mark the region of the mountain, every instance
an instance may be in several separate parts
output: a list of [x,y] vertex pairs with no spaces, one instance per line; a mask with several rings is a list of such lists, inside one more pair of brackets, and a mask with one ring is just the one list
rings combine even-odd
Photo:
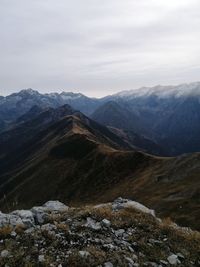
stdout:
[[110,201],[119,196],[126,197],[139,201],[156,210],[160,216],[171,216],[177,223],[198,229],[199,213],[199,190],[200,186],[199,179],[200,154],[191,154],[174,158],[168,158],[158,157],[134,150],[121,138],[107,128],[92,120],[81,113],[73,110],[69,105],[55,109],[50,108],[42,112],[34,119],[27,121],[8,131],[0,134],[0,167],[1,171],[0,178],[0,206],[2,210],[18,208],[29,208],[34,205],[38,205],[50,199],[56,199],[76,205],[87,203],[96,203]]
[[35,106],[39,107],[43,109],[49,107],[55,108],[63,105],[67,104],[71,105],[74,109],[80,110],[86,114],[88,114],[94,110],[98,105],[98,100],[91,98],[89,98],[81,94],[63,92],[59,94],[58,93],[42,94],[35,90],[31,89],[27,89],[25,90],[21,90],[20,92],[12,94],[8,96],[0,98],[0,132],[7,129],[15,123],[18,118],[22,116]]
[[[184,153],[196,152],[200,151],[200,143],[199,139],[200,129],[200,83],[192,83],[175,86],[158,86],[150,88],[143,88],[136,90],[124,91],[114,95],[106,97],[102,100],[105,102],[114,101],[118,104],[127,107],[123,110],[127,113],[127,116],[119,112],[117,118],[113,118],[113,109],[107,109],[106,114],[107,119],[103,119],[105,106],[104,104],[91,116],[100,121],[106,125],[117,127],[118,121],[123,121],[123,129],[131,130],[140,135],[141,134],[159,144],[166,151],[168,155],[174,156]],[[136,122],[134,128],[133,120],[135,123],[135,115],[136,113],[141,127],[138,128]],[[112,120],[108,120],[111,116]]]
[[[91,126],[91,135],[95,138],[99,137],[100,142],[102,139],[104,143],[108,143],[113,147],[117,146],[118,147],[122,146],[128,148],[128,144],[124,142],[117,136],[110,131],[104,126],[102,126],[91,120],[81,113],[72,109],[69,105],[65,105],[56,109],[48,108],[44,111],[34,118],[21,123],[14,128],[8,131],[3,132],[0,136],[0,145],[1,149],[0,154],[0,158],[3,158],[0,162],[1,173],[8,170],[12,169],[12,164],[17,165],[22,164],[22,159],[27,159],[28,155],[37,151],[38,148],[48,145],[51,140],[52,143],[54,139],[61,138],[62,134],[65,136],[64,128],[67,132],[75,128],[79,129],[79,121],[81,121],[83,125],[80,128],[80,133],[88,132],[87,128]],[[100,130],[103,133],[99,134]]]
[[[186,153],[196,152],[200,151],[200,143],[199,139],[200,129],[200,83],[192,83],[190,84],[184,84],[176,86],[157,86],[150,88],[146,87],[135,90],[125,91],[100,99],[90,98],[78,93],[63,92],[61,93],[42,94],[32,89],[23,90],[17,93],[4,97],[0,97],[0,132],[2,132],[16,126],[18,119],[22,117],[32,108],[37,106],[43,110],[50,107],[55,108],[67,104],[89,116],[93,119],[105,125],[135,133],[136,135],[141,136],[159,146],[165,152],[159,155],[165,155],[174,156]],[[34,113],[32,109],[31,113]]]
[[123,129],[126,129],[127,125],[127,121],[129,124],[128,128],[134,130],[132,129],[137,129],[137,131],[141,131],[142,126],[139,119],[140,119],[138,115],[131,111],[122,103],[118,103],[114,101],[109,101],[104,104],[98,108],[97,109],[91,116],[91,118],[105,125],[107,125]]

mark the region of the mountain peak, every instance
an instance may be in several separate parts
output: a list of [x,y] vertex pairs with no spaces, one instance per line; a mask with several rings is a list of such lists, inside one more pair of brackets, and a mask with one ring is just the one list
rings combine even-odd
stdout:
[[24,94],[35,95],[39,95],[40,93],[38,91],[31,88],[27,88],[29,89],[23,89],[18,93],[20,94]]

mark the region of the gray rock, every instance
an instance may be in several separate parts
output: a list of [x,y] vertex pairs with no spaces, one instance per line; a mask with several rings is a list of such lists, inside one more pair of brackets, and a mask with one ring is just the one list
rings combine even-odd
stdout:
[[114,250],[115,248],[115,246],[111,244],[105,244],[104,243],[103,248],[105,248],[109,250]]
[[17,235],[18,234],[14,231],[12,231],[10,235],[12,236],[10,237],[16,237]]
[[110,262],[105,262],[104,265],[104,267],[113,267],[113,264]]
[[167,266],[168,264],[168,262],[163,260],[160,260],[160,263],[163,265]]
[[37,223],[41,224],[45,222],[45,219],[49,218],[48,217],[47,209],[44,207],[39,206],[37,207],[33,207],[31,210],[35,219],[36,223]]
[[43,231],[47,230],[45,231],[53,231],[57,229],[55,225],[48,223],[49,224],[45,224],[41,226],[41,230]]
[[113,203],[112,205],[112,209],[116,211],[121,209],[128,208],[133,208],[142,212],[150,214],[155,217],[155,211],[150,209],[143,205],[135,201],[130,200],[126,199],[124,199],[120,197],[121,198],[116,199]]
[[91,255],[90,254],[88,251],[79,251],[79,255],[83,258],[86,258]]
[[39,263],[40,262],[44,262],[45,260],[45,259],[44,255],[39,255],[38,258]]
[[115,235],[118,237],[123,235],[125,232],[125,230],[123,229],[119,229],[115,231]]
[[1,257],[3,258],[7,258],[10,254],[8,250],[4,250],[2,251],[1,252]]
[[111,226],[111,222],[108,220],[107,219],[103,219],[101,222],[103,226],[107,227],[107,228]]
[[180,262],[177,255],[173,254],[171,255],[167,258],[168,262],[172,265],[176,265],[180,263]]
[[184,259],[185,258],[183,254],[181,253],[177,253],[178,258],[180,259]]
[[25,226],[29,228],[30,227],[36,224],[35,223],[35,222],[33,214],[30,210],[17,210],[11,213],[12,214],[13,214],[21,218],[22,221]]
[[7,226],[5,225],[10,225],[14,227],[18,225],[24,225],[21,218],[17,215],[13,214],[5,214],[1,212],[0,213],[0,227]]
[[88,216],[86,224],[85,225],[85,226],[94,230],[100,230],[101,228],[101,224],[98,222],[97,222],[91,218],[89,217]]
[[132,266],[133,266],[134,262],[130,257],[125,257],[126,261]]
[[54,211],[58,211],[60,212],[65,211],[69,209],[69,207],[59,201],[49,201],[47,202],[42,206],[48,209],[46,210]]

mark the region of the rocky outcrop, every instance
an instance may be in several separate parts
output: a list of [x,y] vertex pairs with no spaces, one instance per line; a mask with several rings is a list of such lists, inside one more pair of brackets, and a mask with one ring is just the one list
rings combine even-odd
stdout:
[[0,266],[46,266],[59,267],[70,266],[85,267],[89,266],[110,267],[120,266],[118,267],[137,267],[144,266],[149,267],[180,266],[199,266],[200,262],[199,256],[200,236],[198,232],[187,231],[172,224],[157,219],[154,212],[141,204],[127,199],[118,198],[114,202],[102,204],[95,206],[88,206],[76,208],[69,207],[58,201],[49,201],[42,206],[32,208],[31,210],[17,210],[9,214],[0,213]]
[[53,214],[57,214],[59,212],[63,212],[68,210],[68,206],[67,206],[62,203],[58,201],[47,201],[43,206],[35,207],[34,207],[30,210],[16,210],[9,214],[7,214],[0,212],[0,227],[7,226],[5,225],[10,225],[14,227],[18,225],[20,225],[26,228],[28,228],[34,226],[38,224],[42,224],[46,220]]

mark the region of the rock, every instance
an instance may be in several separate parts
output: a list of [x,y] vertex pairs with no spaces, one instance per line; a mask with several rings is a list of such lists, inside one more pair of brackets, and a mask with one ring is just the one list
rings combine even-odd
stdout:
[[59,201],[50,201],[46,202],[43,206],[44,207],[51,211],[58,211],[60,212],[65,211],[69,209],[69,207]]
[[49,224],[45,224],[41,226],[41,230],[44,231],[53,231],[57,229],[55,225],[48,223]]
[[163,260],[160,260],[160,263],[163,265],[167,266],[168,264],[168,262]]
[[149,241],[149,243],[154,244],[158,244],[158,245],[162,244],[162,241],[157,240],[150,238]]
[[44,262],[45,260],[45,259],[44,255],[39,255],[38,258],[39,263],[40,262]]
[[7,258],[10,254],[8,250],[3,250],[1,253],[1,257],[3,258]]
[[173,254],[171,255],[167,258],[168,262],[172,265],[176,265],[180,263],[180,262],[177,255]]
[[115,246],[111,244],[104,244],[103,247],[104,248],[108,250],[114,250],[115,248]]
[[111,222],[108,220],[107,219],[103,219],[101,222],[103,226],[107,227],[107,228],[111,226]]
[[125,232],[125,230],[123,229],[119,229],[115,231],[115,235],[118,237],[123,235]]
[[178,258],[181,259],[185,259],[184,255],[181,253],[177,253]]
[[45,207],[37,206],[39,207],[35,206],[37,207],[33,207],[31,210],[35,219],[35,222],[41,224],[45,222],[45,219],[49,218],[48,217],[47,209]]
[[114,267],[112,263],[110,262],[105,262],[104,265],[104,267]]
[[10,237],[16,237],[17,235],[18,234],[14,231],[12,231],[10,235],[12,236]]
[[12,214],[5,214],[1,212],[0,213],[0,227],[7,226],[5,225],[10,225],[14,227],[18,225],[24,225],[21,218],[17,215],[10,213]]
[[33,214],[30,210],[17,210],[11,213],[12,214],[16,215],[20,217],[24,225],[28,228],[36,224],[35,223],[35,222]]
[[125,257],[126,261],[130,264],[129,265],[133,266],[134,262],[130,257]]
[[107,207],[111,206],[112,203],[104,203],[96,205],[93,207],[97,209],[100,208]]
[[150,209],[143,205],[135,201],[130,200],[126,199],[124,199],[120,197],[121,198],[116,199],[113,203],[112,205],[112,209],[116,211],[121,209],[128,208],[133,208],[148,214],[150,214],[155,217],[155,211]]
[[86,258],[91,254],[87,251],[79,251],[79,255],[84,258]]
[[86,224],[85,225],[85,226],[94,230],[100,230],[101,228],[101,226],[99,222],[97,222],[91,218],[89,217],[88,216]]

